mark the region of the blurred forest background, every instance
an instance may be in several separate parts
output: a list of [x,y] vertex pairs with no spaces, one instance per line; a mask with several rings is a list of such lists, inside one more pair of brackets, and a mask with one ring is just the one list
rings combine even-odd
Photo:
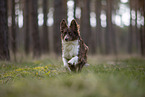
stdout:
[[69,25],[72,19],[76,19],[80,27],[81,36],[85,42],[89,47],[89,53],[95,55],[95,54],[100,55],[118,55],[122,54],[127,55],[138,55],[145,56],[145,0],[0,0],[0,60],[10,60],[10,58],[16,59],[19,55],[24,56],[31,55],[36,58],[40,57],[41,55],[46,54],[54,53],[57,55],[61,55],[61,47],[60,32],[59,27],[60,29],[60,23],[62,19],[66,19]]

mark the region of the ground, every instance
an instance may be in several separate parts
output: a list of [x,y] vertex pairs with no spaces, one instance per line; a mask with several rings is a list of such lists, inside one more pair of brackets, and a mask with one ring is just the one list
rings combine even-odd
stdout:
[[82,71],[79,73],[71,73],[64,68],[60,57],[46,57],[39,60],[31,60],[31,59],[18,62],[0,62],[0,97],[145,97],[145,60],[142,58],[125,58],[119,59],[121,58],[115,59],[117,58],[103,57],[89,56],[88,64],[89,62],[90,66],[86,67],[84,67]]

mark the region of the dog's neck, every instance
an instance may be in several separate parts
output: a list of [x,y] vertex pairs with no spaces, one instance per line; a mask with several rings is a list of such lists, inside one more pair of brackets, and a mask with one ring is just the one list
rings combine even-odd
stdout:
[[65,45],[74,45],[78,44],[79,40],[70,41],[66,41],[62,40],[62,44]]
[[62,40],[62,44],[63,48],[62,57],[69,58],[67,59],[74,57],[72,56],[77,56],[79,52],[79,46],[80,48],[79,44],[79,40],[69,41],[67,42]]

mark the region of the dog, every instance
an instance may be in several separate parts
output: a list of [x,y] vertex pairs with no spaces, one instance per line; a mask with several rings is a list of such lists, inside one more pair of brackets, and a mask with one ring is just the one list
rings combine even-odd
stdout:
[[62,47],[62,58],[64,65],[70,72],[72,71],[77,72],[81,71],[82,67],[85,65],[90,65],[87,62],[87,55],[88,47],[83,41],[80,35],[79,29],[79,25],[77,24],[76,20],[72,20],[70,25],[68,28],[66,21],[63,19],[60,24],[61,39]]

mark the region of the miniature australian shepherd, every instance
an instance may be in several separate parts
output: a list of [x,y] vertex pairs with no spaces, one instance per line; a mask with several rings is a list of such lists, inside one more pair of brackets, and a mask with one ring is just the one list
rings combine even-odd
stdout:
[[88,64],[87,63],[87,55],[86,55],[88,50],[88,46],[84,43],[80,35],[79,28],[79,26],[75,20],[72,20],[70,26],[68,27],[65,20],[63,19],[60,24],[61,39],[62,43],[62,59],[65,67],[68,68],[69,71],[73,71],[76,72],[81,71],[82,67],[85,65],[90,65]]

